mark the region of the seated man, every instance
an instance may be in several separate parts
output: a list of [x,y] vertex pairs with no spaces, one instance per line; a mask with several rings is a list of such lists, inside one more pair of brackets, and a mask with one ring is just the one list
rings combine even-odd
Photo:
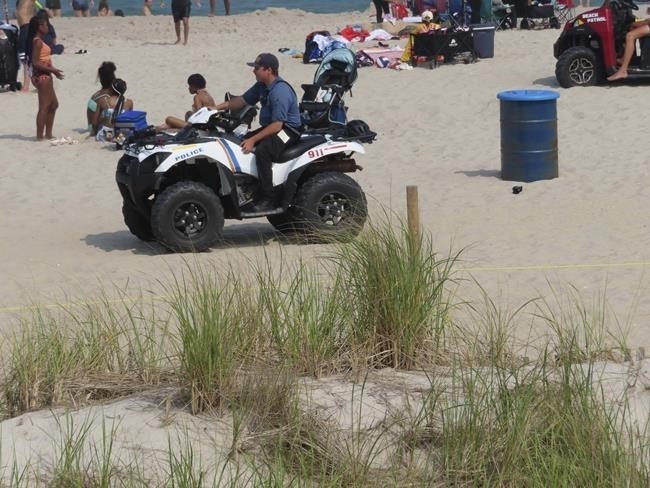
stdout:
[[622,62],[618,70],[612,75],[608,77],[608,81],[614,81],[626,78],[628,75],[627,71],[636,47],[636,40],[644,37],[650,35],[650,19],[646,19],[632,23],[629,32],[626,34],[624,54]]
[[203,107],[212,107],[216,105],[214,100],[211,95],[207,92],[205,78],[200,74],[193,74],[188,77],[187,81],[189,93],[194,95],[192,106],[192,110],[186,114],[185,120],[172,116],[167,117],[164,124],[157,127],[158,130],[175,129],[181,129],[188,125],[187,119],[194,113]]
[[254,105],[259,101],[261,105],[259,119],[261,127],[247,134],[245,139],[240,143],[244,153],[255,152],[259,185],[254,198],[255,206],[250,210],[258,212],[265,212],[275,209],[272,165],[277,159],[287,144],[296,137],[301,126],[301,122],[296,93],[288,83],[279,76],[279,61],[272,53],[262,53],[252,62],[247,64],[252,67],[257,82],[242,95],[216,105],[216,110],[239,110],[247,104]]

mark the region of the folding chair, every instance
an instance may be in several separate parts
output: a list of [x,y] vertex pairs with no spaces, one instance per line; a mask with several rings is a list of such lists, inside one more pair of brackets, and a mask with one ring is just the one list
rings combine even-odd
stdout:
[[444,30],[434,31],[424,34],[411,34],[412,58],[412,65],[416,67],[418,58],[425,57],[430,63],[430,68],[434,68],[438,66],[441,55],[444,60],[449,60],[459,55],[466,54],[464,61],[467,63],[475,61],[478,57],[473,45],[472,34],[469,29],[465,30],[448,28]]
[[495,30],[507,30],[516,28],[517,24],[517,18],[514,5],[504,4],[500,3],[498,4],[493,4],[492,9],[492,16],[491,20],[495,25]]
[[571,20],[576,17],[575,5],[573,0],[556,0],[555,7],[556,16],[561,23],[565,23]]

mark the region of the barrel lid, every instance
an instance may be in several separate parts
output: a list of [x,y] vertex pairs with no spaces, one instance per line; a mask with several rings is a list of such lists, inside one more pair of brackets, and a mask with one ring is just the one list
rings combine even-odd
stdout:
[[498,100],[511,101],[541,101],[554,100],[560,97],[559,93],[551,90],[531,89],[526,89],[522,90],[511,90],[499,92],[497,95]]

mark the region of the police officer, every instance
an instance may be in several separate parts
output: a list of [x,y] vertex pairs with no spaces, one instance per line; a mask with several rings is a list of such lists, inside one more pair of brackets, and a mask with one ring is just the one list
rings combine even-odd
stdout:
[[272,163],[277,160],[284,147],[296,137],[301,126],[301,121],[296,93],[288,83],[279,76],[279,63],[277,57],[269,53],[261,53],[254,61],[246,64],[252,67],[257,82],[241,96],[234,97],[216,106],[217,110],[237,110],[247,105],[261,104],[259,119],[261,128],[247,134],[241,145],[243,153],[255,152],[259,185],[254,198],[254,207],[251,211],[262,212],[273,210],[276,206],[273,189],[272,172]]

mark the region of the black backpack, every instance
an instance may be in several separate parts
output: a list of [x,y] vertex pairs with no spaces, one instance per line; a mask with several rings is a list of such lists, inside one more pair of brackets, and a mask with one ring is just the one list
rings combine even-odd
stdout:
[[330,32],[325,30],[320,31],[314,31],[306,36],[305,47],[303,55],[303,63],[307,65],[310,61],[312,53],[315,49],[318,49],[318,45],[312,39],[317,35],[330,36]]

